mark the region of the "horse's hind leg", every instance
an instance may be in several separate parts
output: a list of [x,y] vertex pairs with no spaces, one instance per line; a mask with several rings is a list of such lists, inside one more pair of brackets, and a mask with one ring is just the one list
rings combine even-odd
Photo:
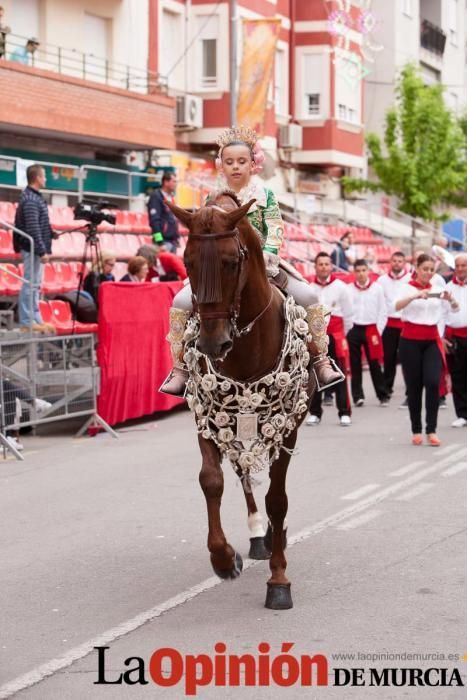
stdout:
[[243,490],[247,507],[248,517],[248,526],[250,533],[250,547],[248,556],[252,559],[261,560],[269,559],[271,552],[265,545],[265,531],[261,514],[258,510],[252,490],[250,479],[246,476],[242,477],[242,472],[238,469],[237,474],[241,480]]
[[[290,588],[291,584],[285,574],[287,563],[285,555],[285,543],[283,534],[284,524],[287,512],[288,502],[286,491],[286,478],[287,470],[290,460],[290,455],[282,450],[278,459],[271,465],[270,474],[270,486],[266,496],[266,508],[272,530],[272,551],[270,561],[271,576],[267,584],[267,593],[265,607],[277,610],[293,608]],[[296,431],[284,441],[284,446],[288,449],[292,449],[296,443]]]
[[202,456],[202,466],[199,476],[200,484],[206,499],[208,518],[208,546],[211,556],[211,561],[215,574],[224,579],[239,577],[242,570],[243,564],[241,556],[228,544],[221,526],[220,509],[224,486],[223,475],[219,451],[213,442],[199,436],[199,443]]

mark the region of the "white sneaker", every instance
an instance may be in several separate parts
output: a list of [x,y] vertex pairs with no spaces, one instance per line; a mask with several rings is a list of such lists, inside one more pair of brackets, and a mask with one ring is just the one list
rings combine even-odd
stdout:
[[464,418],[460,417],[458,418],[452,422],[451,427],[456,428],[461,428],[465,426],[467,426],[467,420]]
[[308,419],[306,421],[306,425],[317,425],[320,423],[320,419],[318,416],[314,415],[310,415]]
[[38,413],[40,413],[44,412],[52,407],[51,403],[45,400],[38,398],[37,397],[34,401],[34,405]]
[[10,445],[16,449],[17,451],[21,451],[25,448],[24,447],[14,436],[7,436],[6,439]]
[[346,415],[344,415],[340,417],[340,425],[343,426],[347,426],[351,425],[352,422],[350,416]]

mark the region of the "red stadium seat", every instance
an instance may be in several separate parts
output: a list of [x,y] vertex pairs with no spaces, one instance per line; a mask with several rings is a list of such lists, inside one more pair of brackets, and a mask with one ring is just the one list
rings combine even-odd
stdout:
[[23,273],[23,266],[21,265],[17,266],[10,263],[8,263],[3,266],[5,269],[4,275],[5,293],[8,296],[17,296],[21,290],[22,284],[22,280],[18,279],[12,274],[8,274],[8,272],[11,272],[22,277]]
[[51,321],[56,328],[58,334],[62,335],[73,332],[78,334],[87,333],[92,333],[97,332],[98,326],[97,324],[87,323],[82,323],[77,321],[73,322],[72,314],[70,305],[67,302],[59,300],[52,300],[48,303],[52,312],[52,321]]
[[21,257],[19,253],[15,253],[13,247],[13,235],[11,230],[4,229],[0,229],[0,258],[19,258]]
[[43,271],[43,275],[41,287],[41,291],[46,295],[60,293],[58,292],[64,291],[62,282],[59,277],[59,273],[53,263],[48,263],[44,265]]

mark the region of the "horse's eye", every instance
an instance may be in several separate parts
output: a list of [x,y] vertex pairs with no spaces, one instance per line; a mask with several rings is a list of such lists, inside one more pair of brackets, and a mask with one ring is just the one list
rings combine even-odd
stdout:
[[238,264],[236,260],[225,260],[224,259],[223,264],[224,269],[228,272],[235,272],[237,268]]

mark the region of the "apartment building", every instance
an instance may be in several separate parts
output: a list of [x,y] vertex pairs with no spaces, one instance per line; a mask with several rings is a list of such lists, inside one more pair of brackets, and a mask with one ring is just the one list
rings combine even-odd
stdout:
[[[0,58],[0,157],[0,186],[14,185],[20,180],[15,162],[6,157],[64,163],[64,167],[52,168],[49,179],[51,187],[64,191],[76,189],[76,171],[65,166],[86,163],[124,163],[125,154],[131,151],[174,148],[175,100],[167,95],[157,76],[148,70],[149,36],[149,0],[66,0],[1,0],[4,11],[3,24],[9,27],[4,56]],[[34,53],[23,53],[29,38],[36,38],[39,45]],[[106,182],[100,182],[101,191],[106,191]]]
[[395,0],[391,3],[384,0],[373,0],[372,9],[377,23],[378,41],[384,48],[376,56],[365,82],[365,126],[367,131],[383,132],[385,111],[394,103],[394,87],[398,70],[410,60],[418,65],[427,84],[442,83],[445,87],[445,99],[448,106],[459,114],[466,106],[465,54],[466,44],[466,29],[464,0]]
[[[338,27],[333,31],[332,16],[340,3],[323,0],[237,0],[237,17],[232,17],[232,1],[206,2],[199,0],[152,0],[155,21],[152,25],[153,34],[150,44],[156,54],[153,58],[153,68],[167,78],[170,94],[178,97],[177,124],[177,140],[180,147],[212,155],[216,134],[229,124],[231,69],[229,58],[232,21],[237,23],[237,76],[242,56],[241,18],[259,18],[280,17],[281,25],[275,58],[274,74],[270,84],[264,134],[264,145],[273,162],[299,171],[302,191],[321,193],[329,177],[349,172],[360,173],[364,167],[363,92],[361,79],[350,81],[341,67],[347,62],[361,64],[360,48],[361,38],[358,29],[352,29],[350,38],[343,46]],[[359,8],[355,3],[350,10],[356,25]]]

